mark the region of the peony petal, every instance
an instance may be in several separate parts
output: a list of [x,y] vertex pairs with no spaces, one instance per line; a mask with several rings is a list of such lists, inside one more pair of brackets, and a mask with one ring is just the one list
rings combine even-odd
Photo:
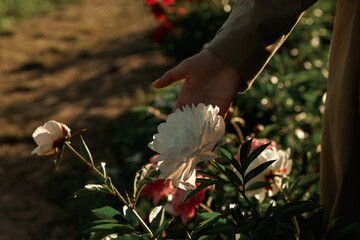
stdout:
[[188,105],[182,107],[182,111],[178,109],[172,114],[169,115],[166,121],[158,126],[158,133],[153,136],[153,141],[148,144],[149,148],[160,154],[156,161],[161,173],[159,178],[171,179],[174,186],[180,185],[184,188],[195,188],[195,168],[197,163],[218,157],[211,152],[218,140],[222,137],[225,132],[225,127],[223,118],[218,116],[219,108],[210,105],[198,104],[197,106],[193,105],[191,107]]
[[42,145],[35,148],[31,153],[32,154],[36,154],[40,156],[41,155],[50,155],[56,152],[56,151],[57,150],[52,148],[52,144],[44,144],[46,145]]
[[196,171],[194,170],[191,176],[185,181],[184,180],[179,183],[178,187],[184,190],[189,191],[187,190],[192,190],[196,189]]
[[60,123],[53,120],[52,120],[45,123],[44,128],[49,131],[50,137],[54,140],[55,140],[59,138],[63,137],[63,132],[62,127]]
[[48,131],[43,127],[38,127],[35,131],[32,136],[37,145],[42,146],[40,145],[48,144],[52,144],[54,140],[50,135]]
[[196,159],[192,159],[185,165],[182,175],[182,180],[183,182],[187,182],[189,178],[190,179],[193,176],[196,171],[195,172],[196,163]]

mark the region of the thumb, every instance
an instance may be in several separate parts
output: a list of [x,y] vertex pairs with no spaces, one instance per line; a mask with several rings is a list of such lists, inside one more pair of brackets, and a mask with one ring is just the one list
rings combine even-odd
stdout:
[[184,79],[186,75],[186,70],[183,64],[179,64],[179,65],[166,72],[164,75],[155,81],[153,82],[153,86],[157,88],[162,88],[168,86],[177,81]]

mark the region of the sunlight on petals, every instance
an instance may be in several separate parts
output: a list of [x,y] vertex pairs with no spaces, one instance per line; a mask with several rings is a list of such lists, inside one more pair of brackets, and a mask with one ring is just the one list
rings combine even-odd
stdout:
[[174,187],[179,187],[185,190],[195,189],[196,172],[195,168],[198,163],[217,158],[218,156],[212,152],[215,145],[225,133],[225,126],[223,118],[218,115],[220,108],[209,105],[199,104],[200,105],[190,107],[188,106],[183,107],[182,112],[179,108],[174,113],[169,115],[166,122],[158,125],[158,133],[153,136],[153,141],[147,146],[151,149],[160,154],[154,161],[158,163],[157,167],[159,168],[161,173],[159,178],[164,179],[171,179]]

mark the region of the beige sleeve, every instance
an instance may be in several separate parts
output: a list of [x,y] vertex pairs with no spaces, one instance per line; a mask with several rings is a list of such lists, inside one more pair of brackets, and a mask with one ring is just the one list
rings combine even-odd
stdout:
[[212,52],[237,70],[240,75],[242,80],[239,91],[244,91],[248,89],[254,80],[264,67],[272,56],[285,40],[296,24],[305,10],[311,6],[317,0],[237,0],[233,7],[232,11],[228,18],[206,49]]

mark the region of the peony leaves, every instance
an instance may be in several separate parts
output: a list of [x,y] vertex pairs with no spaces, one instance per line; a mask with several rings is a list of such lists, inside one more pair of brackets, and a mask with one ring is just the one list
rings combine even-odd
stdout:
[[[224,167],[222,171],[230,180],[237,184],[241,186],[244,191],[245,185],[251,180],[257,176],[270,166],[275,160],[268,161],[261,164],[257,166],[248,172],[248,168],[253,161],[270,145],[270,143],[264,144],[257,148],[251,153],[250,152],[251,147],[252,143],[252,138],[241,145],[240,152],[240,160],[239,162],[232,156],[230,152],[223,148],[220,148],[220,152],[223,157],[236,169],[241,177],[241,179],[232,171],[230,171]],[[246,190],[252,190],[268,186],[269,184],[262,183],[264,184],[252,184],[250,189],[247,188]],[[221,168],[219,164],[216,165]]]
[[200,184],[197,188],[193,190],[188,192],[183,201],[183,203],[185,202],[192,197],[198,193],[202,190],[208,187],[217,183],[217,180],[207,179],[202,178],[198,178],[197,177],[196,182],[200,183]]

